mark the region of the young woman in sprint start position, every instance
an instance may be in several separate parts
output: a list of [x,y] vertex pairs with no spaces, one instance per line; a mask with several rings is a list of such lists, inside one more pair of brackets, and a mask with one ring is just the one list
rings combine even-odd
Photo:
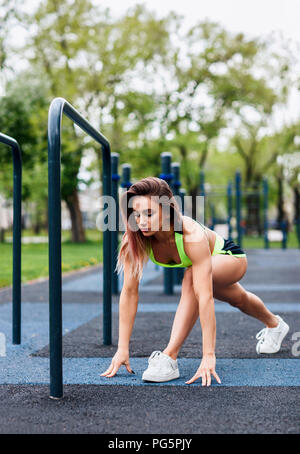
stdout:
[[198,369],[192,378],[185,383],[189,384],[201,377],[203,386],[210,386],[212,375],[219,384],[221,380],[216,372],[215,344],[216,340],[216,324],[214,306],[214,298],[227,302],[244,313],[257,319],[267,326],[257,334],[256,353],[275,353],[279,351],[283,340],[289,330],[288,326],[281,317],[270,312],[259,297],[243,288],[239,281],[245,274],[247,267],[246,254],[232,240],[224,240],[220,235],[189,217],[181,214],[177,203],[169,186],[164,180],[154,177],[147,177],[135,183],[121,197],[120,203],[121,213],[126,226],[118,254],[117,271],[124,270],[124,280],[119,303],[119,333],[118,348],[108,369],[100,375],[113,378],[121,365],[125,365],[128,372],[133,373],[129,360],[129,344],[138,305],[138,290],[143,268],[149,258],[155,263],[164,267],[182,267],[186,268],[182,282],[181,298],[174,319],[169,343],[164,350],[152,352],[148,361],[148,368],[143,372],[142,380],[153,382],[166,382],[179,377],[177,355],[199,316],[202,330],[202,359]]

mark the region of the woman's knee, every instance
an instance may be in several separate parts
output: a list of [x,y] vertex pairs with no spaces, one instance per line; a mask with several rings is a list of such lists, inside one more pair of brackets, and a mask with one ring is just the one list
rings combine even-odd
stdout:
[[215,298],[228,303],[233,306],[241,309],[248,301],[248,293],[239,283],[235,283],[228,286],[222,287],[218,286],[214,286],[213,293]]

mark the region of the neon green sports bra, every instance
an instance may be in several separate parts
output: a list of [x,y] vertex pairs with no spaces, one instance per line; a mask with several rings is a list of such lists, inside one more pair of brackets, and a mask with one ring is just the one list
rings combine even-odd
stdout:
[[[149,257],[154,263],[164,267],[170,267],[174,268],[179,267],[187,267],[192,265],[192,261],[190,259],[186,254],[184,250],[183,237],[183,233],[180,233],[175,231],[175,240],[179,256],[182,262],[178,264],[174,262],[170,262],[166,264],[164,263],[159,262],[155,259],[153,251],[150,242]],[[203,228],[205,232],[205,226],[199,222],[197,221]]]

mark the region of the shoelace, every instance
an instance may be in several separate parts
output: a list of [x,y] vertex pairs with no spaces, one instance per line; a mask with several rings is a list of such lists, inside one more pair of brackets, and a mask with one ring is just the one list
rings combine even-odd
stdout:
[[256,338],[257,340],[261,340],[261,344],[263,342],[268,331],[268,328],[264,328],[256,334]]
[[264,342],[268,331],[268,327],[264,328],[260,331],[257,333],[256,338],[258,340],[259,340],[257,347],[258,348],[260,348]]
[[150,362],[158,360],[160,355],[161,355],[161,351],[156,351],[152,352],[152,353],[149,358],[148,363],[150,363]]
[[[161,351],[153,351],[148,360],[149,367],[150,366],[155,367],[164,368],[165,366],[166,361],[164,357],[162,362],[159,361],[161,357],[162,353]],[[173,362],[169,361],[168,363],[171,368],[173,369],[177,368],[176,367]]]
[[[259,340],[258,345],[258,346],[262,346],[262,345],[265,341],[267,335],[269,331],[269,328],[265,327],[267,328],[264,328],[256,334],[256,339]],[[275,339],[271,338],[270,341],[273,343],[271,344],[277,345],[277,341]]]

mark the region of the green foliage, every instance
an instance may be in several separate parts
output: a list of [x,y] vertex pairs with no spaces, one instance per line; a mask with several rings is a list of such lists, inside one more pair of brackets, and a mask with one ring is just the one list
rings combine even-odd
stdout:
[[[62,244],[62,271],[65,272],[75,270],[84,267],[97,265],[103,261],[102,250],[102,239],[97,241],[93,240],[88,241],[82,244],[76,244],[68,242]],[[39,244],[22,244],[22,284],[37,278],[48,277],[49,273],[48,268],[48,243],[43,243]],[[1,266],[0,287],[12,285],[12,244],[6,243],[0,243],[0,256],[7,259],[1,261]]]
[[[284,130],[277,134],[262,135],[261,131],[269,125],[276,106],[285,104],[290,88],[290,72],[294,59],[288,52],[274,53],[271,41],[247,38],[243,33],[231,33],[218,24],[207,21],[200,22],[187,31],[182,30],[180,18],[173,13],[160,20],[142,5],[135,6],[117,19],[112,18],[108,9],[103,9],[99,3],[91,0],[42,0],[36,9],[27,14],[21,14],[21,2],[0,0],[0,5],[4,5],[6,30],[12,22],[19,22],[30,31],[18,57],[30,67],[24,75],[16,74],[5,88],[5,95],[0,102],[0,130],[19,139],[24,155],[24,199],[35,200],[37,212],[44,210],[47,193],[45,181],[47,177],[47,114],[50,101],[57,96],[65,97],[109,139],[112,151],[120,152],[120,163],[131,162],[134,179],[160,174],[160,152],[172,151],[173,161],[181,162],[181,181],[188,194],[195,193],[199,180],[199,169],[204,169],[211,180],[222,182],[233,176],[238,165],[249,184],[264,174],[276,175],[276,156],[284,153],[294,134]],[[68,119],[64,119],[62,143],[62,196],[65,200],[79,188],[79,171],[84,153],[94,148],[96,158],[90,167],[102,173],[102,156],[100,147],[73,126]],[[7,147],[0,147],[0,188],[7,196],[11,196],[11,163]],[[13,50],[8,45],[7,33],[0,32],[0,64],[6,65]],[[220,153],[218,140],[225,132],[233,137],[226,150]],[[88,178],[84,182],[88,184],[93,180]]]
[[[16,139],[21,147],[23,171],[23,183],[22,187],[23,195],[23,200],[34,198],[45,197],[45,185],[44,187],[47,153],[47,128],[46,130],[48,101],[47,94],[47,85],[45,80],[34,78],[32,73],[25,72],[7,84],[5,95],[1,98],[0,107],[0,131]],[[2,192],[8,197],[12,197],[12,189],[13,185],[12,174],[12,158],[10,148],[0,143],[0,187]]]

